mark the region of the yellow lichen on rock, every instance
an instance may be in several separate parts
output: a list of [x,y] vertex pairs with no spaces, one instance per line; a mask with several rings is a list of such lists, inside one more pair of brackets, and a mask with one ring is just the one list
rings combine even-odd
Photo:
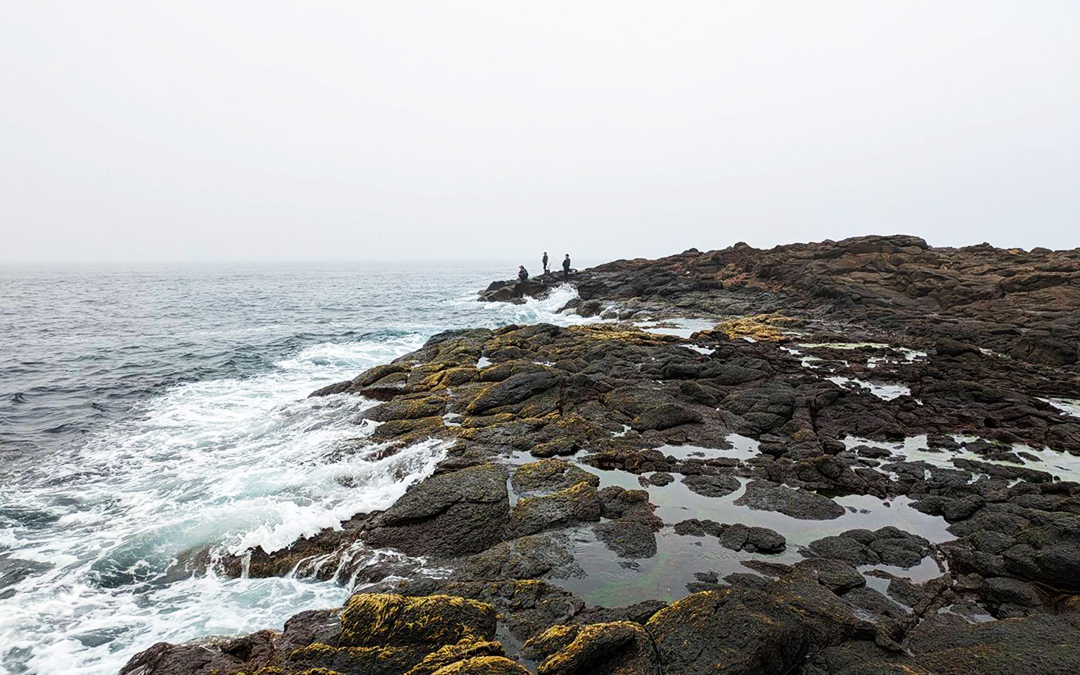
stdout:
[[602,666],[604,671],[617,675],[655,675],[659,673],[658,661],[649,635],[641,625],[630,621],[619,621],[579,626],[555,626],[528,641],[524,646],[524,650],[531,658],[542,659],[537,669],[538,675],[564,675],[595,672]]
[[460,661],[484,657],[500,657],[506,654],[500,642],[490,641],[465,639],[455,644],[444,646],[424,657],[422,661],[404,675],[430,675]]
[[680,339],[675,336],[649,333],[631,325],[621,324],[590,324],[588,325],[572,326],[566,329],[569,333],[583,336],[589,340],[607,341],[612,340],[641,345],[658,344],[676,342]]
[[414,598],[384,594],[358,594],[349,599],[341,616],[342,627],[341,646],[364,647],[380,647],[384,645],[428,645],[434,650],[444,645],[455,644],[464,639],[489,639],[494,636],[496,616],[494,608],[487,604],[461,598],[441,595]]
[[414,646],[408,648],[392,646],[334,647],[318,643],[314,643],[294,650],[288,657],[289,665],[304,667],[310,666],[310,670],[325,670],[329,672],[366,672],[375,669],[404,671],[421,658],[424,650],[418,649]]
[[730,339],[735,339],[748,337],[758,341],[784,341],[788,339],[777,326],[793,322],[790,318],[775,314],[764,314],[726,320],[718,324],[715,329]]
[[489,656],[487,657],[477,657],[451,664],[437,670],[431,675],[530,675],[528,670],[511,660],[504,657]]
[[439,384],[443,386],[456,386],[477,380],[479,377],[479,371],[475,367],[467,366],[462,367],[456,367],[450,368],[442,372]]
[[531,654],[554,654],[572,643],[580,630],[580,626],[572,625],[553,625],[543,632],[529,639],[525,646],[526,651]]
[[[344,675],[338,671],[319,667],[310,668],[302,670],[285,670],[277,666],[266,666],[254,671],[239,671],[234,675]],[[211,671],[211,675],[214,675],[214,671]]]

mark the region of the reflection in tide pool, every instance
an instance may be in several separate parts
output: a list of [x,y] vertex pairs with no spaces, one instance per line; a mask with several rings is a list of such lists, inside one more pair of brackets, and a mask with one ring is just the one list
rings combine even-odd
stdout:
[[[992,459],[963,448],[955,450],[938,450],[929,448],[926,434],[906,438],[903,442],[891,442],[849,437],[842,439],[849,451],[861,445],[889,450],[892,454],[886,461],[923,461],[930,465],[942,468],[955,469],[953,459],[964,459],[1004,466],[1016,466],[1046,472],[1061,480],[1080,481],[1080,456],[1047,448],[1038,448],[1019,443],[1001,447],[1016,453],[1023,453],[1027,458],[1017,462]],[[983,440],[976,436],[957,434],[952,438],[959,443],[972,442]]]
[[[740,488],[723,497],[705,497],[690,490],[676,474],[674,482],[662,486],[642,485],[638,476],[619,470],[601,470],[588,466],[580,467],[600,476],[600,487],[617,486],[627,489],[645,489],[665,527],[656,535],[657,554],[649,558],[629,560],[619,558],[598,539],[589,527],[578,528],[571,536],[574,555],[586,576],[550,580],[554,584],[573,592],[590,605],[622,606],[650,599],[674,601],[690,594],[686,584],[696,582],[695,572],[712,572],[720,578],[736,572],[751,572],[741,563],[750,559],[790,564],[803,560],[800,549],[821,538],[860,528],[873,530],[890,525],[923,537],[935,543],[953,539],[943,518],[927,515],[911,507],[911,499],[902,496],[887,501],[861,494],[833,498],[847,510],[842,516],[832,520],[800,520],[778,512],[754,510],[734,503],[742,496],[749,479],[739,478]],[[676,534],[672,526],[690,518],[771,528],[787,539],[787,550],[778,554],[735,552],[723,547],[715,537],[695,537]],[[749,459],[752,439],[729,435],[735,451],[671,446],[660,448],[665,454],[687,458],[737,456],[741,459]],[[936,562],[926,557],[919,565],[909,570],[884,566],[877,567],[892,574],[918,581],[940,574]]]
[[893,400],[901,396],[910,395],[910,388],[905,385],[894,383],[877,383],[854,378],[850,378],[838,376],[833,376],[826,379],[840,386],[851,389],[854,388],[861,388],[868,389],[872,395],[884,400]]

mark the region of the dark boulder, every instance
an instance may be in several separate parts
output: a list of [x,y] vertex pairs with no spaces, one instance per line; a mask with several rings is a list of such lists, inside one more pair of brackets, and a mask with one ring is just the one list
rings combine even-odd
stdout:
[[210,675],[216,673],[234,673],[243,669],[255,670],[270,665],[276,655],[273,644],[273,632],[262,631],[237,638],[208,638],[179,645],[160,642],[132,657],[120,671],[120,675]]
[[585,482],[595,487],[599,485],[600,480],[598,476],[583,470],[572,464],[559,460],[547,459],[542,461],[526,464],[519,467],[513,472],[511,480],[512,487],[519,493],[538,491],[555,491],[571,487],[580,482]]
[[944,615],[938,615],[922,622],[911,635],[907,645],[917,664],[935,673],[948,673],[958,675],[1069,675],[1080,671],[1080,650],[1075,649],[1080,640],[1080,626],[1074,615],[1058,616],[1039,614],[1029,618],[1000,621],[972,625],[951,623]]
[[734,588],[696,593],[658,612],[646,625],[660,655],[665,675],[696,675],[707,672],[728,675],[780,675],[792,672],[811,650],[819,650],[853,635],[871,632],[871,625],[854,618],[850,609],[833,594],[815,581],[798,576],[775,582],[765,592],[742,588]]
[[745,494],[733,503],[739,506],[746,506],[753,510],[776,511],[797,519],[818,520],[827,520],[837,518],[845,514],[845,509],[829,498],[798,488],[791,488],[764,480],[754,480],[747,485]]
[[905,568],[909,568],[919,564],[924,557],[931,554],[933,549],[929,541],[924,538],[903,531],[888,525],[875,531],[860,529],[850,530],[836,536],[825,537],[811,543],[808,550],[802,550],[803,555],[840,560],[855,565],[881,564]]
[[549,495],[522,498],[514,508],[507,531],[513,536],[523,536],[556,527],[565,527],[599,520],[601,515],[601,503],[595,487],[587,482],[583,481],[571,487]]
[[561,379],[557,372],[546,370],[531,371],[513,375],[506,379],[490,386],[472,401],[467,408],[469,414],[484,414],[493,409],[522,402],[535,395],[558,385]]
[[720,475],[692,475],[684,476],[681,482],[687,486],[694,493],[707,497],[722,497],[737,491],[742,485],[736,476],[722,474]]
[[538,662],[537,675],[662,675],[661,666],[650,636],[640,624],[627,621],[620,622],[554,626],[524,644],[523,653],[529,658]]
[[495,465],[485,464],[431,477],[412,487],[389,509],[378,517],[373,528],[363,536],[370,546],[394,548],[410,555],[449,557],[479,552],[501,541],[510,519],[506,470]]
[[634,559],[649,558],[656,554],[657,546],[654,528],[645,522],[630,520],[616,520],[599,523],[593,527],[594,531],[599,539],[604,543],[606,547],[622,558]]
[[838,560],[823,558],[812,558],[797,563],[794,567],[817,581],[839,595],[843,595],[849,591],[866,585],[866,581],[853,565]]
[[698,411],[680,404],[666,403],[646,409],[631,422],[631,427],[636,431],[655,430],[664,430],[684,424],[701,422],[702,416]]

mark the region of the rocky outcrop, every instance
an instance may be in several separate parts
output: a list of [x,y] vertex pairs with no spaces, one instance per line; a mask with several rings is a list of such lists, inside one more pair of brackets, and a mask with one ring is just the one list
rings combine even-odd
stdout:
[[596,489],[587,482],[583,481],[573,486],[548,495],[522,498],[515,507],[510,522],[509,531],[515,536],[524,536],[548,529],[598,521],[601,514],[601,505]]
[[828,559],[844,561],[856,565],[874,565],[879,564],[907,568],[919,564],[924,557],[931,554],[932,548],[929,541],[922,537],[908,533],[895,527],[889,526],[874,531],[864,530],[849,530],[837,536],[826,537],[812,542],[805,554]]
[[662,671],[656,650],[648,633],[641,625],[627,621],[621,622],[588,624],[583,626],[569,625],[557,625],[528,641],[524,647],[524,653],[538,663],[537,675],[661,675]]
[[[856,320],[890,330],[901,328],[932,339],[942,337],[995,351],[1021,361],[1048,366],[1075,366],[1080,360],[1080,248],[1068,251],[998,249],[986,244],[957,248],[934,248],[918,237],[896,235],[859,237],[837,241],[786,245],[763,251],[740,243],[722,250],[703,252],[693,250],[655,260],[621,260],[578,272],[568,281],[577,288],[582,306],[594,302],[610,307],[606,311],[623,319],[699,315],[747,315],[781,311],[788,315]],[[534,297],[548,292],[549,284],[517,287],[512,295]],[[495,284],[479,295],[482,300],[505,300],[506,287]],[[740,334],[739,325],[732,324],[729,332]]]
[[811,652],[851,637],[874,635],[873,625],[855,618],[852,612],[838,597],[811,579],[797,576],[778,581],[766,591],[732,588],[694,594],[657,613],[645,626],[655,642],[665,674],[675,675],[711,672],[730,674],[780,674],[790,672]]
[[506,657],[502,645],[494,641],[497,617],[492,606],[458,597],[440,596],[409,598],[398,595],[359,594],[353,596],[341,611],[307,612],[290,619],[281,634],[264,631],[240,638],[202,641],[178,646],[160,643],[137,655],[121,670],[122,675],[224,675],[259,672],[286,675],[312,673],[351,675],[449,675],[453,673],[488,673],[492,675],[525,675],[528,671]]
[[514,489],[520,493],[525,493],[539,491],[555,491],[573,487],[579,483],[584,482],[594,487],[598,486],[600,482],[599,477],[565,461],[550,459],[522,465],[513,472],[511,481]]
[[[446,459],[385,512],[362,514],[270,554],[259,549],[221,558],[196,550],[178,562],[176,574],[215,568],[232,576],[289,574],[364,585],[344,609],[301,613],[276,632],[153,647],[134,658],[124,672],[135,673],[426,673],[748,673],[814,675],[889,673],[1071,673],[1080,669],[1074,648],[1080,608],[1080,484],[1067,480],[1079,467],[1080,419],[1057,399],[1080,400],[1080,251],[1003,251],[989,246],[937,249],[913,237],[893,236],[794,245],[761,251],[742,245],[706,253],[693,250],[658,260],[619,261],[571,275],[581,299],[564,309],[608,322],[563,328],[546,324],[449,331],[434,336],[419,350],[311,395],[361,395],[373,401],[355,419],[365,430],[339,451],[384,460],[417,441],[435,439]],[[511,302],[548,293],[562,280],[545,278],[489,286],[482,299]],[[709,328],[684,337],[643,330],[639,323],[681,318],[707,319]]]

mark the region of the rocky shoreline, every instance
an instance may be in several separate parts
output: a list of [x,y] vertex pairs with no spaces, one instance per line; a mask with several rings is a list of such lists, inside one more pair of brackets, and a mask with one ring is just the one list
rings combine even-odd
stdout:
[[[218,560],[194,551],[175,572],[259,576],[294,574],[355,585],[358,591],[342,609],[298,613],[278,632],[153,647],[130,660],[125,675],[229,673],[453,674],[458,673],[621,674],[746,673],[824,675],[887,673],[1080,673],[1080,254],[1080,250],[935,249],[915,237],[891,236],[784,246],[763,252],[741,244],[719,251],[609,263],[571,276],[580,297],[562,310],[598,321],[567,327],[538,325],[442,332],[417,351],[311,395],[365,397],[375,402],[355,420],[364,433],[351,451],[379,459],[419,442],[434,442],[445,457],[435,472],[385,511],[362,515],[270,555],[260,549]],[[549,293],[559,280],[543,278],[526,282],[496,282],[479,294],[482,301],[512,302]]]

